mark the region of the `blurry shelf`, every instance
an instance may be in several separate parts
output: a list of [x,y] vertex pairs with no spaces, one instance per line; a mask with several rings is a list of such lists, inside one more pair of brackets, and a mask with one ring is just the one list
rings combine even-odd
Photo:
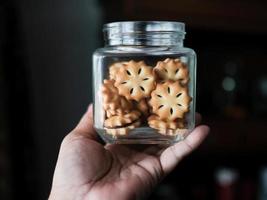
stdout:
[[205,123],[211,127],[211,131],[209,136],[206,142],[202,145],[201,150],[200,148],[201,153],[216,154],[230,154],[228,153],[237,154],[255,154],[253,153],[262,154],[267,153],[267,138],[266,129],[267,127],[266,122],[261,119],[257,121],[258,120],[249,120],[245,121],[235,120],[216,120],[208,119]]

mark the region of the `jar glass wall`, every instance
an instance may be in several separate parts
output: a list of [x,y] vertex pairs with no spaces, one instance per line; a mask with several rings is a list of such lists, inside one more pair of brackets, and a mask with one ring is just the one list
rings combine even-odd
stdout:
[[175,22],[116,22],[104,25],[104,31],[106,46],[96,50],[93,56],[93,68],[94,112],[94,126],[99,135],[107,142],[112,143],[170,143],[177,142],[185,138],[193,129],[195,125],[195,103],[196,69],[196,56],[193,50],[182,46],[185,33],[183,23]]

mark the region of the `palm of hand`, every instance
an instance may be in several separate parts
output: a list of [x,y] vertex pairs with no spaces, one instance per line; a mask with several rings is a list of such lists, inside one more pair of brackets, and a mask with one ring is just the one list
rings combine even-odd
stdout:
[[163,173],[159,158],[156,153],[158,147],[151,146],[147,148],[143,147],[139,149],[129,147],[124,145],[109,145],[105,147],[98,143],[90,139],[81,137],[67,143],[61,147],[67,150],[61,155],[62,166],[60,164],[60,171],[64,172],[63,176],[70,180],[64,179],[62,183],[60,178],[55,184],[59,189],[64,184],[63,190],[75,190],[75,195],[80,196],[86,199],[138,199],[146,195],[148,190],[151,190],[154,185],[161,179]]
[[89,111],[83,118],[75,130],[65,138],[62,144],[54,176],[52,189],[50,199],[110,199],[139,199],[148,195],[152,189],[166,174],[170,172],[183,157],[190,152],[202,141],[207,134],[208,128],[203,126],[198,128],[195,137],[189,137],[184,141],[179,143],[164,150],[160,146],[154,145],[108,145],[104,146],[97,142],[92,126],[91,116]]

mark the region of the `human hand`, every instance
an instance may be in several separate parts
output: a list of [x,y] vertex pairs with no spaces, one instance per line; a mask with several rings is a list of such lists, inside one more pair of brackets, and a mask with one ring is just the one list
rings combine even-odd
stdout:
[[88,110],[82,118],[78,125],[71,133],[66,136],[62,142],[54,174],[52,187],[49,199],[52,200],[84,199],[101,200],[124,200],[141,199],[148,196],[152,190],[166,175],[172,171],[182,158],[194,150],[205,138],[210,130],[206,125],[197,126],[191,134],[184,140],[164,149],[159,145],[128,145],[108,144],[104,146],[98,142],[97,135],[93,128],[92,109],[91,105]]

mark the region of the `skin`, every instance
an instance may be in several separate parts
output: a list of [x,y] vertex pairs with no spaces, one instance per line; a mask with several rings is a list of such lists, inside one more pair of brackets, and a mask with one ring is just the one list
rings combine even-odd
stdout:
[[92,109],[90,105],[89,108],[75,129],[64,138],[60,150],[54,174],[52,187],[49,199],[66,200],[83,200],[87,199],[94,200],[119,200],[145,199],[150,194],[152,190],[165,176],[171,172],[182,159],[200,145],[208,134],[210,128],[204,125],[197,126],[191,134],[186,139],[167,148],[159,145],[122,145],[110,144],[104,145],[99,142],[96,133],[93,128]]

